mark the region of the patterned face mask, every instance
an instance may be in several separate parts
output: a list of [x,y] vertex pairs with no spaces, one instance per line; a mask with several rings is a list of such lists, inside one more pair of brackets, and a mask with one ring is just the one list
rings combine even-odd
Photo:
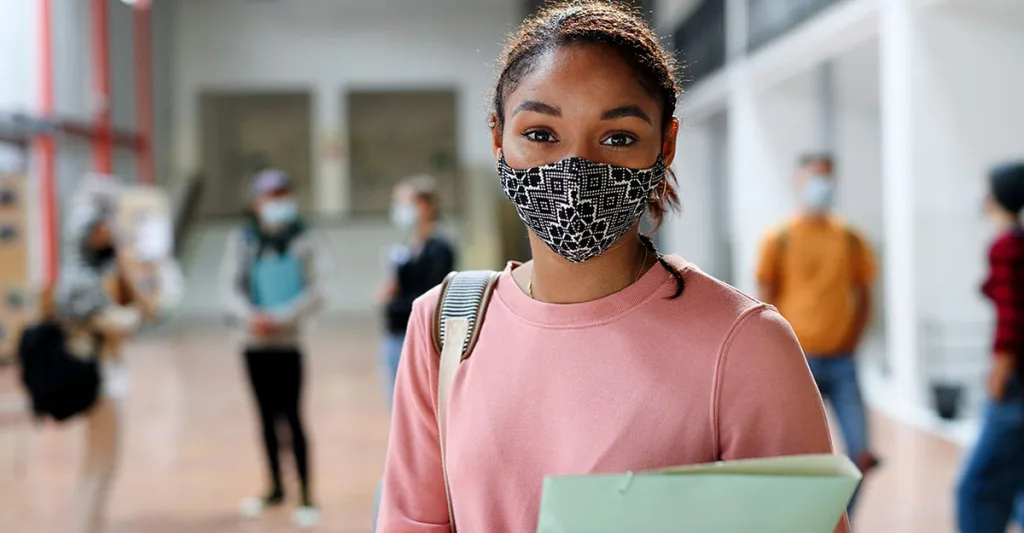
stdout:
[[543,166],[524,169],[514,169],[508,166],[502,156],[497,165],[502,189],[515,206],[520,217],[529,229],[554,251],[571,262],[579,263],[604,253],[637,223],[645,211],[652,191],[665,177],[666,170],[661,156],[649,169],[634,169],[610,165],[573,157]]

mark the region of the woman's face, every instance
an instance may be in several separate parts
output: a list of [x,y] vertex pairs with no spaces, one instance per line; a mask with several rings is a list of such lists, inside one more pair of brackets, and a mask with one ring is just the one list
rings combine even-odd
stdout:
[[536,167],[573,157],[629,168],[642,169],[652,167],[661,153],[666,166],[674,159],[677,124],[675,120],[662,131],[662,103],[642,86],[635,73],[611,48],[595,45],[564,46],[538,58],[534,68],[507,97],[504,106],[505,122],[501,132],[494,126],[493,147],[496,159],[503,154],[508,165],[514,168]]

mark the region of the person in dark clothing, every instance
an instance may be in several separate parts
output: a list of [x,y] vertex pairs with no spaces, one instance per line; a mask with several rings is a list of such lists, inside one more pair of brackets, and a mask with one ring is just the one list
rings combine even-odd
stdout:
[[280,466],[278,431],[286,424],[301,488],[301,501],[293,519],[298,526],[309,527],[318,523],[319,514],[312,497],[307,439],[301,418],[301,405],[303,369],[300,330],[322,307],[328,267],[326,250],[298,215],[288,175],[278,170],[265,170],[256,175],[252,191],[254,216],[230,236],[222,265],[222,282],[226,311],[231,320],[246,329],[244,354],[246,367],[258,409],[270,480],[269,489],[263,496],[247,498],[240,507],[241,514],[248,517],[258,516],[268,507],[283,504],[285,495]]
[[[453,248],[447,240],[439,234],[440,207],[435,180],[429,176],[418,176],[405,180],[394,188],[390,217],[392,222],[398,228],[408,232],[408,242],[393,247],[389,253],[390,278],[381,295],[385,311],[385,332],[381,350],[381,368],[384,384],[384,391],[389,407],[392,402],[396,379],[407,328],[412,311],[413,303],[417,298],[442,282],[447,275],[454,269],[455,255]],[[378,485],[373,514],[373,530],[376,530],[376,521],[382,487],[382,483]]]
[[989,400],[984,414],[980,436],[967,461],[957,494],[959,530],[963,533],[993,533],[1005,531],[1014,514],[1017,521],[1024,525],[1024,382],[1022,378],[1024,350],[1024,230],[1020,218],[1024,205],[1024,162],[997,166],[989,175],[989,192],[986,209],[990,218],[1000,226],[1001,233],[992,244],[989,254],[989,275],[982,288],[983,294],[995,304],[996,324],[992,348],[993,360],[987,383]]
[[395,188],[391,213],[392,224],[409,233],[408,242],[393,247],[389,255],[391,277],[381,296],[385,306],[385,318],[386,330],[381,354],[386,396],[390,403],[394,388],[398,365],[413,304],[417,298],[442,282],[447,274],[453,270],[455,259],[453,248],[445,238],[438,233],[438,222],[440,218],[440,209],[435,180],[428,176],[418,176],[404,181]]

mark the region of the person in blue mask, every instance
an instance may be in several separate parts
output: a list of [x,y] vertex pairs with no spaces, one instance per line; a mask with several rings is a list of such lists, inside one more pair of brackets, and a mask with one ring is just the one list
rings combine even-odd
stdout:
[[295,524],[302,526],[314,526],[320,519],[311,494],[307,434],[303,426],[300,406],[303,378],[303,359],[300,340],[300,327],[322,307],[327,266],[326,251],[299,216],[289,177],[284,171],[269,169],[256,174],[252,188],[252,210],[248,221],[230,236],[222,266],[222,281],[226,311],[230,320],[246,330],[244,353],[247,371],[258,408],[270,479],[269,490],[261,496],[244,500],[239,510],[246,517],[257,517],[268,507],[283,504],[285,496],[279,462],[278,425],[284,422],[290,429],[290,441],[301,487],[301,503],[294,516]]

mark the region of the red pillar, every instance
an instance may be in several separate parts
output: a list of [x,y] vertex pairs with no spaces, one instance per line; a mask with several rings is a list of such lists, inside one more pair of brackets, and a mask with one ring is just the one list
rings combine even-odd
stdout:
[[142,141],[137,156],[139,182],[146,184],[155,184],[155,171],[153,157],[153,101],[150,22],[151,18],[150,2],[146,0],[139,0],[133,7],[134,60],[133,67],[135,82],[136,122],[136,129]]
[[[55,166],[56,148],[54,138],[48,134],[40,136],[36,139],[40,174],[40,191],[43,241],[44,245],[44,281],[47,285],[56,281],[59,258],[58,253],[58,232],[57,205],[55,182]],[[52,0],[38,0],[39,16],[40,96],[40,111],[43,116],[51,115],[54,108],[52,29]]]

